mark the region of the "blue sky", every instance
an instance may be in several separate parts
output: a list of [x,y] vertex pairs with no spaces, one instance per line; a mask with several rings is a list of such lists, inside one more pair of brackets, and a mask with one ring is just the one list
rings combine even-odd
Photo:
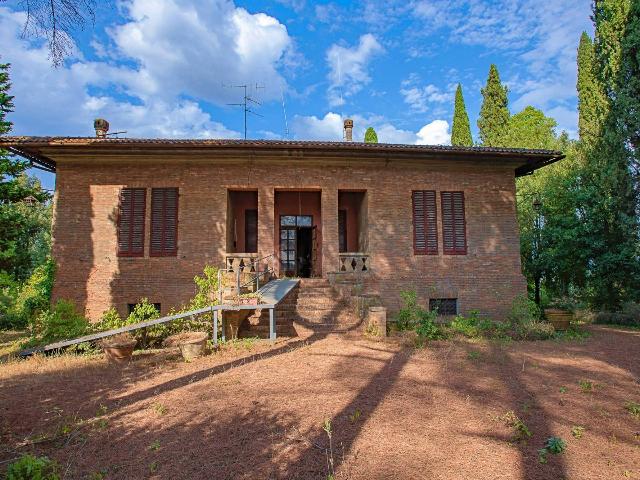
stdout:
[[[255,109],[263,116],[249,116],[249,138],[277,138],[342,140],[342,119],[349,116],[355,120],[354,138],[361,139],[367,126],[375,127],[381,142],[448,144],[456,83],[462,83],[474,135],[484,81],[491,63],[497,63],[503,81],[509,86],[510,109],[514,114],[528,105],[539,107],[573,137],[577,126],[575,86],[576,76],[575,56],[580,33],[585,30],[591,33],[590,0],[566,0],[541,4],[538,0],[453,1],[443,0],[333,2],[319,3],[302,0],[278,0],[269,2],[205,0],[118,0],[100,3],[96,23],[75,36],[75,52],[60,69],[52,68],[44,42],[20,38],[25,19],[17,1],[2,2],[0,9],[0,57],[11,63],[16,112],[11,115],[16,135],[93,135],[92,120],[98,116],[110,120],[112,131],[125,130],[131,137],[240,138],[243,134],[242,109],[225,105],[241,101],[242,91],[228,85],[246,84],[263,86],[250,92],[262,105]],[[43,182],[51,189],[53,179],[46,175]]]

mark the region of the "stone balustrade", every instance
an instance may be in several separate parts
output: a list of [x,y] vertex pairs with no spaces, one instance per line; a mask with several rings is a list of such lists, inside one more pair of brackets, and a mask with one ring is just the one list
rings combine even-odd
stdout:
[[245,273],[255,273],[256,269],[256,264],[254,263],[258,258],[258,253],[228,253],[226,256],[226,267],[227,271],[236,273],[238,271]]
[[349,253],[339,253],[339,272],[356,273],[368,273],[370,270],[370,256],[368,253],[358,252],[351,252]]

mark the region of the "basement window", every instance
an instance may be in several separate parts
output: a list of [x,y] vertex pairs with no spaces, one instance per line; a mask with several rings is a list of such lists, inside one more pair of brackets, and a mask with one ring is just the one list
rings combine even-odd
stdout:
[[439,315],[455,315],[458,313],[457,304],[457,298],[438,298],[434,299],[429,299],[429,311],[437,311]]
[[[138,303],[128,303],[127,306],[128,315],[132,314],[137,304]],[[159,315],[161,312],[161,303],[152,303],[153,306],[157,311]]]

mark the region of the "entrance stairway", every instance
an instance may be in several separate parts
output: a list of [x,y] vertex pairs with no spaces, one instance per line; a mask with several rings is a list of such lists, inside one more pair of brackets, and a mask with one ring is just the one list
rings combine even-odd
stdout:
[[[299,285],[275,308],[276,326],[277,336],[306,336],[314,334],[321,334],[357,332],[361,322],[348,300],[339,297],[326,279],[318,278],[304,278],[299,280]],[[249,318],[242,326],[239,333],[240,337],[249,337],[254,336],[265,337],[265,333],[268,332],[268,317],[263,313],[257,318]]]

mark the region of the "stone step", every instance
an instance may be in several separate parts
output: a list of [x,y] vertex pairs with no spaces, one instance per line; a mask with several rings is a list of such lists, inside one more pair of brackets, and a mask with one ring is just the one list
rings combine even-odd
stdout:
[[315,298],[318,297],[334,298],[338,298],[333,289],[329,288],[330,289],[319,289],[301,290],[298,295],[298,298],[305,297]]
[[302,301],[304,302],[299,302],[295,307],[299,309],[312,310],[329,310],[344,309],[345,305],[339,302],[329,302],[331,301],[323,302],[308,302]]
[[339,325],[317,324],[319,325],[304,323],[306,322],[297,322],[293,325],[296,331],[306,331],[312,333],[328,334],[335,333],[347,333],[356,331],[361,327],[357,324],[347,325]]
[[314,314],[298,313],[289,317],[295,320],[300,319],[306,319],[314,321],[322,320],[328,322],[350,322],[359,321],[359,318],[349,312],[344,312],[340,313],[323,315],[319,314]]

